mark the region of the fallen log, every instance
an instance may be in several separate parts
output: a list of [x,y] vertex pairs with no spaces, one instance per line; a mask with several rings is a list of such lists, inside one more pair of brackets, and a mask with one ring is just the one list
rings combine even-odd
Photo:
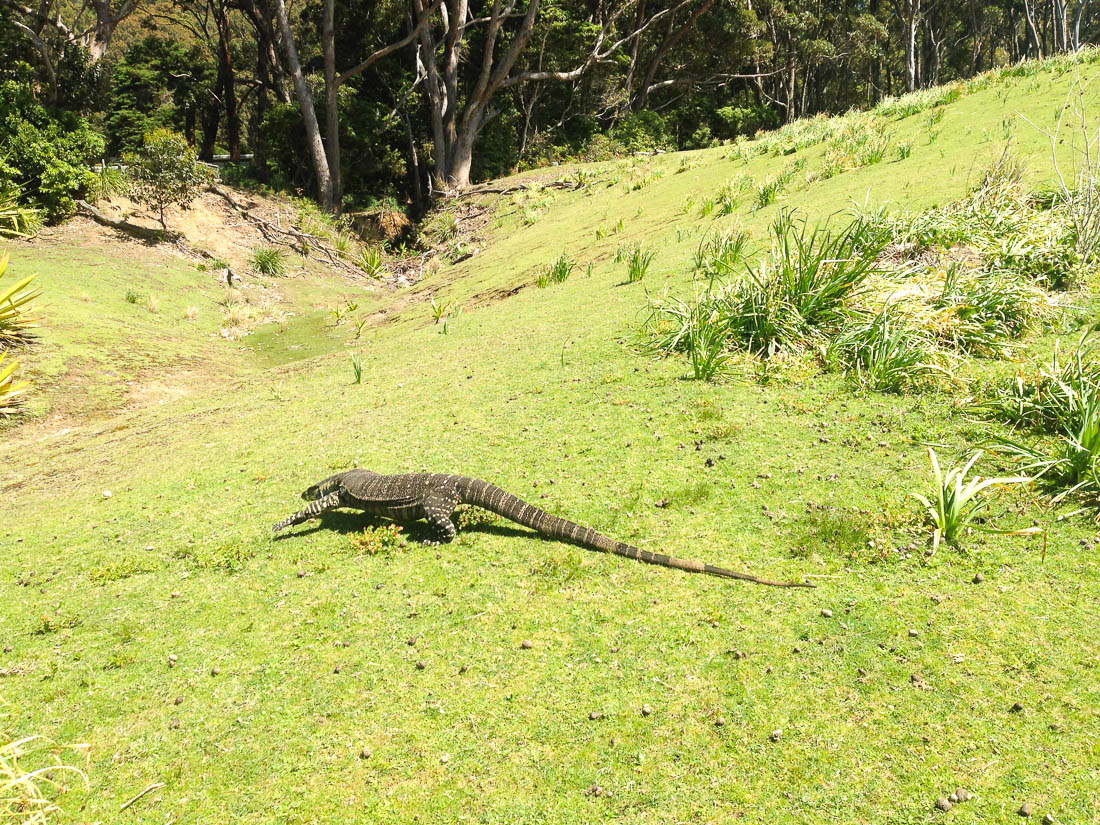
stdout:
[[144,226],[121,219],[113,218],[85,201],[77,199],[76,203],[83,212],[102,225],[121,231],[139,239],[158,242],[163,241],[176,241],[182,236],[178,233],[157,228]]

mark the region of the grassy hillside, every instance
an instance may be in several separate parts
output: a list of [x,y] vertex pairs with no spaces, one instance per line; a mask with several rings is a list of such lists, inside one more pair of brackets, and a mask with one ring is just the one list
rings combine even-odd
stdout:
[[[1098,74],[1095,62],[1027,67],[839,121],[813,121],[745,145],[554,171],[581,187],[487,194],[462,216],[487,206],[473,258],[435,270],[409,290],[381,294],[305,273],[268,285],[296,315],[235,342],[220,337],[219,285],[166,252],[134,247],[126,258],[78,240],[13,245],[11,271],[38,271],[47,300],[31,374],[49,382],[31,420],[4,430],[0,453],[5,568],[0,577],[0,729],[90,745],[89,787],[63,795],[64,821],[201,822],[728,822],[1013,822],[1023,802],[1061,822],[1099,822],[1096,509],[1050,508],[1036,494],[997,495],[993,512],[1013,524],[1044,524],[1048,540],[979,534],[928,557],[929,534],[909,493],[928,489],[927,443],[952,464],[999,427],[964,412],[965,389],[904,395],[861,393],[808,358],[787,360],[764,380],[691,381],[684,357],[653,359],[639,350],[650,294],[692,295],[692,258],[703,234],[716,227],[744,227],[761,250],[778,209],[795,208],[818,220],[857,203],[913,211],[961,198],[1010,140],[1036,189],[1051,179],[1048,141],[1035,127],[1050,128],[1073,85]],[[777,578],[810,578],[818,589],[789,591],[727,583],[584,552],[495,521],[473,522],[451,546],[430,547],[363,532],[364,517],[340,513],[272,540],[269,525],[298,508],[298,492],[332,471],[357,465],[385,472],[452,471],[487,478],[545,508],[637,545]],[[824,177],[832,137],[846,125],[888,136],[881,161]],[[1044,354],[1097,316],[1095,276],[1064,316],[1017,355]],[[374,319],[358,341],[346,324],[319,337],[326,303],[350,293]],[[630,284],[615,251],[638,241],[656,253],[644,280]],[[740,174],[752,180],[728,216],[703,205]],[[566,282],[538,289],[537,274],[564,251],[579,263]],[[774,202],[754,210],[757,187],[802,162]],[[972,376],[1011,374],[1011,360],[968,360]],[[973,795],[945,816],[932,806],[959,787]],[[160,297],[159,314],[123,299],[127,289]],[[433,323],[431,301],[463,307],[445,323]],[[152,782],[165,783],[120,814],[119,807]],[[362,383],[353,383],[352,353],[362,360]],[[197,321],[177,320],[202,303]]]

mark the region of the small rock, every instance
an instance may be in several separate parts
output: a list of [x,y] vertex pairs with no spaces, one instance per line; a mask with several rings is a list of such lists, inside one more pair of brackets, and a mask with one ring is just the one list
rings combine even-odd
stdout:
[[107,499],[111,497],[113,493],[109,490],[104,490],[102,494],[103,498]]
[[671,501],[667,498],[662,498],[654,503],[655,507],[664,509],[668,507]]
[[984,577],[982,573],[979,572],[974,575],[972,582],[975,584],[979,584],[985,581]]
[[653,713],[653,709],[651,705],[647,704],[643,704],[641,708],[641,715],[644,717],[648,717]]
[[1043,816],[1042,821],[1043,825],[1054,825],[1055,821],[1053,815],[1048,812]]
[[956,793],[952,793],[948,798],[950,802],[954,804],[960,802]]
[[715,719],[714,724],[717,727],[723,727],[726,723],[725,718],[720,716]]
[[909,637],[914,638],[918,637],[919,635],[919,631],[915,629],[910,629],[908,632]]
[[1022,711],[1025,707],[1018,701],[1014,702],[1009,711],[1013,713],[1018,713]]
[[427,667],[425,662],[421,660],[416,662],[415,666],[417,670],[423,670]]
[[407,641],[408,646],[414,646],[416,645],[418,641],[418,637],[414,636],[410,637]]
[[1030,817],[1032,813],[1032,806],[1028,803],[1024,802],[1020,807],[1017,812],[1020,817]]
[[591,711],[588,716],[589,720],[594,721],[601,719],[603,716],[603,714],[597,711]]
[[371,755],[370,751],[365,747],[360,750],[359,757],[362,761],[368,759]]
[[450,754],[445,753],[440,756],[440,762],[443,764],[447,764],[451,758]]
[[175,719],[170,720],[169,725],[168,725],[170,729],[179,729],[181,724],[179,719]]
[[214,666],[211,670],[211,676],[218,676],[220,673],[220,669],[218,666]]
[[833,614],[832,610],[826,608],[821,610],[821,616],[825,618],[832,618]]
[[857,675],[862,678],[867,676],[867,672],[864,668],[860,667],[858,668],[857,669]]
[[459,667],[458,673],[462,674],[466,673],[468,669],[467,665],[464,664]]
[[174,700],[174,704],[178,706],[179,705],[180,705],[184,702],[184,698],[181,696],[177,696]]
[[802,653],[801,652],[801,648],[797,646],[796,646],[792,648],[792,652],[796,654]]
[[959,802],[965,802],[969,800],[971,796],[968,790],[964,788],[960,788],[956,790],[954,795],[956,796]]
[[179,598],[181,594],[180,591],[173,591],[170,595],[170,597],[174,599]]
[[296,573],[298,579],[299,578],[303,578],[305,575],[305,571],[302,569],[298,569]]
[[782,729],[774,729],[770,734],[770,740],[774,742],[779,740],[782,736]]
[[521,642],[520,648],[527,650],[531,649],[535,646],[531,640],[526,639]]
[[707,467],[711,467],[715,466],[716,462],[715,462],[714,458],[708,457],[705,461],[705,466]]
[[599,797],[603,795],[604,791],[601,786],[597,785],[593,785],[585,791],[585,794],[590,797]]
[[937,809],[945,812],[950,810],[953,806],[949,799],[945,797],[941,797],[936,800],[935,805]]
[[337,664],[334,668],[333,673],[338,675],[341,671],[341,666]]
[[5,644],[3,648],[3,652],[6,653],[10,653],[13,649],[11,645],[9,644]]

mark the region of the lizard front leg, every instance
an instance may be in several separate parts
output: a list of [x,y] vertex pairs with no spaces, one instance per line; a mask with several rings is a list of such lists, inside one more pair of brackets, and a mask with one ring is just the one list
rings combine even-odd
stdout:
[[427,495],[422,502],[424,517],[432,531],[434,543],[449,543],[456,537],[456,528],[452,520],[451,516],[459,502],[457,497],[434,492]]
[[325,511],[342,506],[342,490],[336,490],[313,501],[306,507],[292,516],[272,526],[273,532],[279,532],[287,527],[301,523],[310,519]]

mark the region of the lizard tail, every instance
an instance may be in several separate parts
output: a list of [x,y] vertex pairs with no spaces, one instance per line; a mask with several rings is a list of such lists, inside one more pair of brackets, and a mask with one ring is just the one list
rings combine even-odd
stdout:
[[489,483],[472,479],[465,492],[464,503],[475,505],[537,531],[541,534],[589,549],[609,553],[642,562],[695,573],[701,573],[777,587],[815,587],[808,583],[774,581],[700,562],[648,551],[610,538],[594,530],[555,516]]

